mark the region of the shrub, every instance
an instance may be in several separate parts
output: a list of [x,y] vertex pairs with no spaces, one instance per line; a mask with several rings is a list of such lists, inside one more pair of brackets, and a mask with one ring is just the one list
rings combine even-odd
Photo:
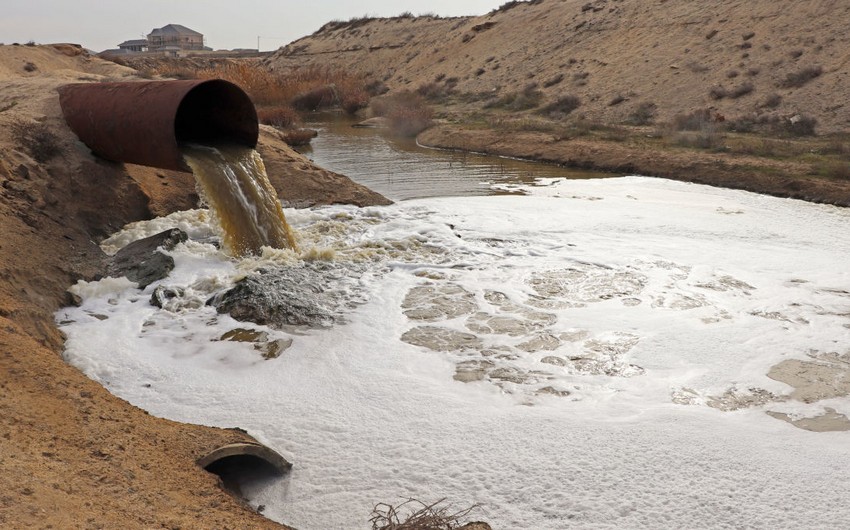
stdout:
[[556,74],[556,75],[544,82],[544,88],[548,88],[552,86],[556,85],[563,81],[564,77],[565,76],[561,73]]
[[341,97],[340,106],[347,114],[354,114],[359,110],[368,106],[370,98],[370,96],[364,88],[363,90],[350,90],[345,92]]
[[13,136],[20,146],[26,149],[37,162],[45,162],[58,155],[61,151],[58,137],[43,123],[18,119],[10,124],[10,129]]
[[278,106],[270,106],[262,107],[257,109],[258,119],[260,123],[273,126],[279,128],[290,128],[300,124],[300,119],[296,110],[290,106],[280,105]]
[[788,74],[785,79],[781,81],[778,85],[781,88],[798,88],[803,86],[812,80],[820,76],[823,72],[822,66],[810,66],[796,72]]
[[559,98],[555,101],[545,106],[538,111],[539,114],[553,116],[566,116],[578,108],[581,103],[580,99],[576,96],[572,95],[568,95]]
[[291,104],[295,109],[303,111],[314,111],[334,107],[339,103],[340,100],[335,85],[326,85],[312,88],[305,92],[295,95],[291,100]]
[[527,85],[521,92],[511,92],[504,95],[499,99],[486,104],[484,108],[504,108],[515,111],[529,110],[538,107],[543,97],[543,93],[537,88],[535,83]]
[[454,85],[442,84],[435,82],[425,83],[421,85],[416,89],[416,93],[430,101],[442,101],[454,92]]
[[283,139],[289,146],[300,146],[309,144],[312,139],[318,135],[317,131],[310,129],[290,129],[292,130],[283,131],[282,134]]
[[781,116],[775,115],[763,115],[758,117],[756,122],[760,129],[764,130],[774,135],[798,137],[809,136],[815,136],[815,131],[817,123],[816,118],[808,115]]
[[26,62],[23,67],[23,69],[27,72],[33,72],[37,70],[37,66],[34,63],[30,62]]
[[822,163],[818,169],[818,173],[823,176],[829,178],[843,180],[850,180],[850,163],[843,161],[836,161],[835,160]]
[[[445,498],[429,505],[414,499],[410,499],[395,506],[384,503],[377,504],[373,509],[369,521],[372,525],[372,530],[454,530],[460,528],[465,518],[479,506],[477,505],[455,512],[450,511],[450,506],[443,505]],[[404,510],[411,512],[403,516],[400,512]]]
[[657,104],[650,102],[642,102],[632,111],[626,119],[625,123],[630,125],[641,126],[649,125],[653,123],[657,112]]
[[706,124],[711,123],[711,111],[708,109],[698,109],[686,114],[678,114],[674,116],[671,125],[672,130],[677,131],[699,131],[705,128]]
[[783,120],[784,126],[783,128],[786,133],[792,136],[798,137],[807,136],[814,136],[817,123],[817,119],[808,115],[796,115],[786,120]]
[[421,95],[408,91],[404,91],[374,99],[370,105],[375,116],[382,116],[388,118],[390,130],[395,134],[402,136],[414,136],[432,125],[433,112]]
[[727,89],[721,86],[711,88],[709,92],[710,99],[718,100],[726,98],[732,99],[736,99],[754,91],[754,87],[752,83],[746,82],[733,89]]
[[761,105],[762,107],[769,108],[775,108],[779,106],[782,101],[782,97],[774,92],[773,94],[769,95]]
[[722,137],[718,132],[712,123],[707,123],[701,131],[681,131],[673,133],[671,140],[674,145],[685,147],[704,149],[715,149],[719,147]]

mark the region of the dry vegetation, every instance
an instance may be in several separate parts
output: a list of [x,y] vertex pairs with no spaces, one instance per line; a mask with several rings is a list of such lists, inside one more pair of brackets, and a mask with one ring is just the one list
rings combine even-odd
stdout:
[[375,98],[370,105],[374,115],[388,118],[390,130],[395,134],[403,136],[414,136],[432,125],[433,112],[423,96],[417,93],[407,91],[403,91]]
[[370,519],[372,530],[453,530],[460,529],[464,519],[479,506],[476,505],[459,511],[451,511],[451,506],[445,504],[445,498],[431,504],[426,504],[413,498],[394,506],[390,504],[380,503],[374,507]]
[[[316,132],[302,129],[302,112],[339,108],[351,114],[369,105],[370,95],[368,84],[362,77],[340,68],[317,66],[308,66],[289,71],[285,74],[276,73],[251,61],[225,60],[202,65],[190,61],[176,62],[165,61],[145,67],[140,72],[144,78],[164,77],[180,79],[224,79],[241,87],[254,102],[260,122],[281,129],[290,145],[307,144]],[[126,62],[119,58],[111,58],[117,62]]]

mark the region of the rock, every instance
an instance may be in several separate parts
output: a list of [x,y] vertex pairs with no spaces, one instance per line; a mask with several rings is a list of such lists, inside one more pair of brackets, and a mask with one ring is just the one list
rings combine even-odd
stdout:
[[337,304],[333,299],[335,295],[321,284],[321,272],[313,269],[317,266],[307,266],[263,271],[261,274],[244,278],[228,291],[215,295],[206,303],[215,307],[219,313],[227,313],[237,320],[246,321],[277,327],[288,326],[330,327],[339,319],[334,310]]
[[109,276],[125,276],[130,280],[138,283],[140,289],[143,289],[152,283],[166,277],[174,267],[174,260],[157,249],[161,247],[167,250],[171,250],[179,243],[187,240],[187,234],[179,229],[171,229],[131,243],[120,250],[114,255],[106,270]]
[[157,286],[151,296],[150,301],[151,305],[162,309],[168,301],[185,295],[185,290],[179,287],[175,287]]

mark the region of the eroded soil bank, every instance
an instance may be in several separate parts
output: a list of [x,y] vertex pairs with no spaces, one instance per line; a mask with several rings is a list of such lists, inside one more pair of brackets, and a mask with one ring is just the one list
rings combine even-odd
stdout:
[[[224,444],[253,440],[244,431],[183,424],[154,417],[112,395],[62,360],[63,338],[54,323],[54,311],[71,302],[65,290],[79,279],[95,279],[104,273],[104,255],[97,243],[127,223],[197,206],[193,175],[107,162],[94,157],[63,122],[56,88],[67,83],[138,79],[133,70],[91,57],[76,45],[0,46],[0,304],[0,469],[0,528],[280,528],[226,492],[217,476],[207,473],[195,461]],[[285,203],[301,206],[327,203],[384,204],[386,199],[341,176],[316,167],[281,142],[273,130],[263,128],[259,147],[272,182]]]

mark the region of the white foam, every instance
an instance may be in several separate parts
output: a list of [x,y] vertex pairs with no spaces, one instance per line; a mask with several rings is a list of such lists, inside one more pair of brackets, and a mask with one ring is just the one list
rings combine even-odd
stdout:
[[[171,252],[178,265],[170,277],[141,291],[126,285],[87,288],[83,305],[56,314],[68,338],[65,357],[119,396],[158,415],[182,421],[244,428],[296,464],[285,480],[252,488],[251,503],[267,505],[264,514],[302,529],[366,528],[372,504],[415,498],[430,502],[447,496],[458,507],[482,503],[475,516],[500,528],[559,528],[836,527],[850,516],[845,468],[850,464],[849,433],[809,433],[765,415],[764,410],[810,415],[827,407],[850,415],[850,398],[836,398],[815,404],[775,403],[725,413],[704,405],[714,395],[757,388],[784,395],[791,389],[765,376],[770,367],[787,358],[806,358],[810,350],[846,352],[850,339],[850,299],[843,288],[850,283],[850,214],[837,208],[656,179],[633,177],[592,181],[544,181],[519,196],[431,199],[366,209],[338,206],[286,212],[302,247],[332,250],[334,276],[325,287],[351,293],[345,323],[326,330],[278,330],[237,322],[198,302],[262,267],[294,261],[273,252],[236,264],[208,245],[186,244]],[[527,351],[530,337],[475,330],[479,348],[436,351],[400,340],[403,334],[421,325],[471,334],[469,314],[426,321],[408,319],[402,306],[411,288],[427,284],[460,286],[483,315],[531,324],[543,313],[553,316],[541,328],[560,341],[552,350]],[[250,344],[217,340],[234,327],[256,329],[294,342],[279,358],[266,362]],[[159,284],[185,288],[187,303],[164,311],[148,305],[149,294]],[[467,361],[494,363],[489,377],[468,384],[453,380],[456,368]],[[538,392],[545,387],[571,392],[564,398]],[[563,366],[541,361],[548,355],[568,360]]]

